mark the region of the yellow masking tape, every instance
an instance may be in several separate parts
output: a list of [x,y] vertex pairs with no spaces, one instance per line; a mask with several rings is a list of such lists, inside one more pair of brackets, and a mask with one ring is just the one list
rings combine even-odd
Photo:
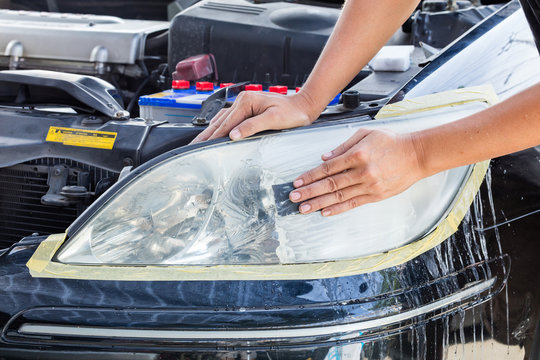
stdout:
[[[93,280],[146,281],[266,280],[316,279],[354,275],[376,271],[402,264],[433,248],[451,236],[457,229],[475,197],[482,183],[489,164],[489,160],[475,164],[471,174],[461,190],[450,212],[433,231],[424,237],[397,249],[356,259],[303,264],[245,265],[187,266],[166,266],[83,265],[65,264],[51,260],[65,239],[65,234],[52,235],[41,244],[27,264],[32,276],[37,277],[82,279]],[[427,107],[431,109],[467,103],[467,96],[475,98],[471,101],[481,101],[493,104],[497,99],[490,87],[478,87],[471,89],[464,89],[429,96],[390,105],[388,110],[382,109],[380,113],[384,118],[389,111],[394,116],[402,115],[423,110]],[[399,108],[405,113],[399,113]]]
[[451,91],[433,94],[411,99],[407,99],[393,104],[389,104],[385,106],[379,111],[375,117],[377,119],[406,115],[414,113],[423,112],[449,106],[454,106],[474,102],[485,102],[491,105],[495,104],[498,100],[496,93],[491,85],[483,85],[479,86],[471,87]]
[[40,272],[45,270],[49,264],[53,256],[63,242],[65,238],[65,234],[55,234],[50,236],[42,242],[37,250],[27,264],[28,268],[31,266],[34,271],[38,271]]
[[65,145],[74,146],[95,148],[104,149],[112,149],[118,133],[112,132],[98,131],[78,129],[59,127],[51,126],[46,137],[46,141],[51,142],[59,142]]

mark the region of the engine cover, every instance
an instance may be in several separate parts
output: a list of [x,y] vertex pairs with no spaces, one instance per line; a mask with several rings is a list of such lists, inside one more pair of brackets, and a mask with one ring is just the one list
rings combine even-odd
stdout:
[[115,71],[130,71],[136,75],[143,72],[135,65],[144,58],[147,39],[168,29],[168,22],[135,20],[126,20],[110,16],[103,16],[57,13],[0,10],[0,67],[12,69],[42,69],[101,75]]
[[284,2],[276,2],[257,4],[242,0],[230,0],[226,1],[202,1],[179,14],[173,19],[170,30],[169,47],[169,66],[172,73],[179,61],[191,56],[210,52],[215,56],[220,82],[235,82],[248,81],[256,83],[286,85],[290,88],[301,86],[311,71],[337,20],[340,10],[331,8],[296,4]]

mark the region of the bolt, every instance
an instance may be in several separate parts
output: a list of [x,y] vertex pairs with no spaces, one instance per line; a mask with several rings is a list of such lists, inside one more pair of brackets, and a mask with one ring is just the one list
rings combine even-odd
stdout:
[[130,116],[129,112],[128,112],[124,110],[120,110],[122,111],[117,111],[114,115],[114,117],[120,119],[124,118],[128,118]]
[[203,125],[207,123],[207,121],[206,117],[197,117],[194,119],[194,123],[198,125]]

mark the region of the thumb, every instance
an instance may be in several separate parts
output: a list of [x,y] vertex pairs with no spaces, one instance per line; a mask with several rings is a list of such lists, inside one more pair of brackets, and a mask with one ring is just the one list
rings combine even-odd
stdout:
[[262,114],[249,118],[244,121],[230,131],[229,136],[232,140],[239,140],[253,135],[257,133],[265,130],[276,129],[275,126],[272,126],[269,115],[263,112]]

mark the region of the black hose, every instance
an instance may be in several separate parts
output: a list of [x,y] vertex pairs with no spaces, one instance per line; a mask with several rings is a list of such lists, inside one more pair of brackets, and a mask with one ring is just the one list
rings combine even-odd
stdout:
[[150,77],[146,77],[144,81],[139,85],[128,105],[126,110],[130,113],[132,112],[133,108],[138,101],[138,99],[144,88],[149,82],[150,81]]
[[147,39],[145,49],[147,54],[148,53],[155,51],[159,51],[161,49],[166,49],[168,42],[169,31],[168,30],[154,37]]

